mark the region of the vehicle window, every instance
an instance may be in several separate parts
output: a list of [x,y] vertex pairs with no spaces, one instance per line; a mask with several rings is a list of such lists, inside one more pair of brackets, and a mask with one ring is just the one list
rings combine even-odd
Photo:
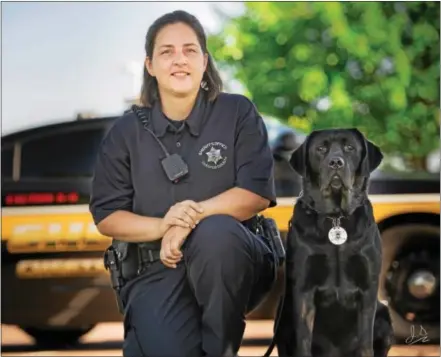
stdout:
[[87,177],[92,176],[95,159],[97,152],[104,134],[104,129],[90,129],[86,130],[66,132],[49,135],[24,143],[22,147],[21,174],[21,178],[44,178]]
[[8,148],[10,149],[2,149],[1,156],[1,177],[4,178],[10,178],[12,177],[13,165],[13,148]]

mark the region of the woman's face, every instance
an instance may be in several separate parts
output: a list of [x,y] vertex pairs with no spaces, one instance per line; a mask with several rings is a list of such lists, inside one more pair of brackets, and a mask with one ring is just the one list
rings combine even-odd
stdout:
[[167,92],[173,95],[180,96],[186,96],[198,91],[207,65],[207,55],[203,53],[196,34],[192,28],[182,22],[165,26],[158,32],[155,41],[152,58],[146,58],[146,67],[150,75],[156,77],[160,93]]

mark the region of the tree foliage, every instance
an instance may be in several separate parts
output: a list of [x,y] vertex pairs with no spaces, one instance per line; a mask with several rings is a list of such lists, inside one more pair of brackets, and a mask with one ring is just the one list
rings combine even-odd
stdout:
[[423,160],[430,152],[439,147],[439,109],[440,67],[439,58],[440,2],[245,2],[246,10],[242,16],[228,19],[221,33],[209,36],[209,48],[219,66],[234,69],[235,77],[245,85],[248,96],[254,100],[261,112],[281,118],[292,126],[305,132],[320,128],[353,126],[358,128],[370,139],[376,142],[385,153],[402,155],[416,169],[424,169]]

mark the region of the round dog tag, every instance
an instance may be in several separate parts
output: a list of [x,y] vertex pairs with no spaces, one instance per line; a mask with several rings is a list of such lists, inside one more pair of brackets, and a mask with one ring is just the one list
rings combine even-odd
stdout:
[[340,227],[334,227],[332,228],[331,228],[328,234],[328,237],[331,243],[333,243],[335,245],[340,245],[346,242],[347,238],[347,233],[344,228]]

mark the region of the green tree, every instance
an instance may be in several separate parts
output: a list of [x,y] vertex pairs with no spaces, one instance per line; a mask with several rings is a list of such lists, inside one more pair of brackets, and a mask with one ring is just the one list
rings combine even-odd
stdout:
[[440,67],[439,58],[440,2],[246,2],[246,12],[241,16],[228,19],[222,31],[209,37],[209,47],[219,67],[232,69],[235,77],[243,83],[247,90],[247,95],[255,101],[261,112],[281,118],[292,126],[305,132],[320,128],[356,126],[370,139],[376,142],[386,154],[400,155],[407,160],[409,169],[425,170],[425,158],[430,152],[439,147],[439,107]]

